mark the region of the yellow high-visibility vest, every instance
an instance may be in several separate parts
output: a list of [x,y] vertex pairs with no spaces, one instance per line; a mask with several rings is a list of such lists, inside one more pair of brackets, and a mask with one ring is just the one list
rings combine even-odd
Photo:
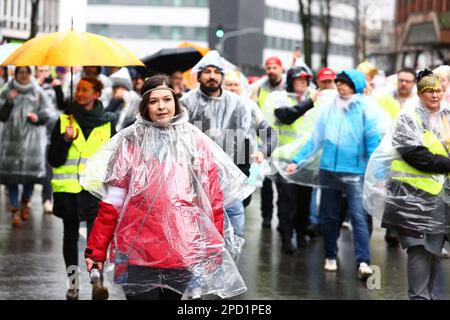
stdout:
[[264,109],[264,105],[265,101],[271,92],[267,89],[263,87],[261,89],[260,87],[258,98],[258,105],[262,111]]
[[[99,148],[109,141],[111,136],[111,123],[109,122],[93,129],[86,142],[86,140],[78,123],[73,118],[73,126],[76,133],[78,128],[79,136],[73,141],[69,150],[66,162],[61,166],[53,169],[52,187],[54,192],[77,193],[81,192],[83,189],[79,183],[80,174],[84,171],[87,160],[95,154]],[[61,125],[60,130],[61,134],[65,133],[66,127],[70,125],[69,116],[70,115],[64,114],[60,116]]]
[[376,101],[379,106],[390,115],[391,119],[396,119],[401,109],[401,104],[391,95],[387,94],[376,97]]
[[[442,191],[447,174],[431,174],[420,171],[401,160],[394,160],[391,164],[391,175],[392,179],[406,183],[420,190],[422,190],[433,195],[437,195]],[[436,135],[431,131],[423,129],[424,130],[423,137],[423,144],[431,153],[443,156],[448,157],[447,151]],[[423,126],[421,120],[417,114],[415,114],[416,121],[418,121],[421,127]]]
[[[267,121],[272,128],[278,130],[278,142],[280,147],[284,145],[288,144],[294,141],[300,137],[299,129],[301,124],[303,120],[303,116],[298,119],[291,124],[281,124],[275,117],[274,113],[276,106],[271,104],[267,104],[265,108],[262,110],[264,115],[265,120]],[[297,103],[297,101],[291,97],[288,97],[289,103],[290,101],[291,106],[295,106]],[[309,96],[313,95],[315,91],[310,91]]]

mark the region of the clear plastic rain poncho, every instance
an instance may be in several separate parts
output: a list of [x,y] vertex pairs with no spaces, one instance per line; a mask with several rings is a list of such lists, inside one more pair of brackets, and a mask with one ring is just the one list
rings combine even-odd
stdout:
[[[350,103],[344,103],[334,90],[325,90],[318,101],[318,105],[305,114],[298,130],[300,137],[293,142],[277,149],[272,155],[272,163],[281,176],[290,182],[308,186],[333,188],[336,186],[322,185],[319,179],[319,170],[363,175],[365,170],[370,153],[377,147],[383,134],[392,125],[388,115],[376,105],[360,94],[354,95]],[[295,159],[298,164],[297,170],[292,174],[287,173],[287,167]]]
[[46,122],[52,115],[52,109],[49,99],[45,93],[36,83],[32,82],[27,85],[22,85],[12,79],[5,87],[0,96],[0,110],[4,108],[11,90],[16,89],[18,94],[14,101],[14,105],[7,121],[3,122],[0,128],[0,183],[7,184],[33,183],[38,182],[46,176],[46,162],[45,153],[47,142],[46,129],[44,125],[38,125],[30,123],[27,118],[29,111],[37,114],[40,120]]
[[126,294],[137,294],[160,287],[173,289],[181,294],[196,295],[216,294],[224,299],[246,292],[246,287],[235,263],[243,246],[243,239],[235,235],[223,209],[242,201],[255,190],[247,182],[247,178],[220,148],[197,128],[187,122],[187,114],[184,108],[182,113],[172,119],[168,127],[161,128],[139,116],[136,123],[120,132],[89,161],[81,181],[84,188],[107,203],[112,194],[122,194],[122,200],[112,202],[119,213],[116,227],[110,247],[106,270],[113,282],[121,285]]
[[251,126],[251,111],[244,104],[243,100],[235,94],[223,89],[221,97],[210,97],[205,94],[199,89],[188,92],[179,100],[188,108],[189,118],[189,122],[196,126],[222,148],[231,158],[237,164],[245,164],[248,158],[248,151],[246,148],[245,139],[251,138],[250,128]]
[[[223,89],[220,97],[211,97],[203,93],[201,89],[190,90],[180,100],[187,109],[189,116],[189,122],[196,126],[222,148],[233,160],[235,164],[244,164],[248,162],[249,154],[245,141],[251,138],[250,127],[251,129],[251,110],[245,106],[244,101],[237,95]],[[192,73],[197,73],[203,71],[206,67],[211,66],[216,67],[224,73],[223,61],[217,51],[213,50],[204,56],[192,70]]]
[[[445,204],[448,200],[448,194],[449,188],[447,174],[430,173],[425,174],[411,166],[406,167],[401,154],[409,154],[411,158],[411,153],[424,146],[425,141],[429,139],[429,131],[442,142],[433,146],[448,154],[450,138],[450,111],[447,105],[441,104],[440,111],[433,115],[429,113],[419,100],[412,105],[405,105],[398,117],[394,131],[385,136],[380,145],[373,154],[369,162],[366,173],[363,194],[363,204],[368,213],[381,220],[383,224],[426,233],[441,233],[446,231],[448,227],[447,209]],[[443,186],[441,191],[437,186]],[[437,150],[430,150],[434,154]]]

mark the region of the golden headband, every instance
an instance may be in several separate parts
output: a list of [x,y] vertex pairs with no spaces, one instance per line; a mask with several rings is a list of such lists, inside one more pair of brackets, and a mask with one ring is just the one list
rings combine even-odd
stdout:
[[142,98],[148,94],[154,91],[159,90],[169,90],[174,94],[175,94],[174,90],[166,86],[159,86],[157,87],[156,87],[145,92],[142,96]]
[[442,85],[441,81],[439,77],[435,75],[428,75],[424,77],[417,83],[418,94],[419,93],[420,94],[428,90],[434,91],[438,91],[442,89]]

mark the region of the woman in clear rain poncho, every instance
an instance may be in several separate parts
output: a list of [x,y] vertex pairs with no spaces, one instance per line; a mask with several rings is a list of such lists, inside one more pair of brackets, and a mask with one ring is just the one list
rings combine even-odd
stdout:
[[[96,262],[101,269],[105,261],[113,264],[105,267],[108,274],[114,274],[114,283],[121,285],[128,299],[178,299],[183,293],[195,298],[211,293],[226,298],[246,292],[246,287],[234,263],[241,249],[244,240],[235,236],[223,208],[243,200],[254,191],[254,187],[247,184],[247,178],[221,149],[195,126],[188,123],[187,113],[175,96],[169,78],[160,75],[149,78],[141,91],[143,97],[136,123],[120,132],[88,162],[82,181],[83,187],[102,199],[97,219],[94,225],[85,253],[88,272]],[[107,248],[111,243],[109,259],[107,259]]]
[[364,190],[364,205],[370,214],[382,219],[382,226],[398,231],[402,247],[407,249],[408,294],[411,299],[432,299],[433,282],[448,227],[447,207],[448,193],[448,184],[447,175],[450,171],[449,147],[450,141],[450,110],[447,104],[442,102],[443,90],[440,79],[429,70],[419,72],[417,87],[420,100],[404,107],[398,117],[394,132],[386,136],[371,158],[366,172]]
[[[18,228],[21,224],[21,220],[25,221],[29,219],[32,193],[34,183],[40,183],[46,177],[46,168],[45,151],[47,140],[45,126],[52,114],[50,101],[47,95],[31,77],[31,67],[16,67],[14,79],[6,84],[0,95],[0,119],[3,123],[0,127],[0,182],[6,185],[9,193],[9,203],[12,214],[12,225]],[[22,194],[19,201],[19,184],[23,184]]]

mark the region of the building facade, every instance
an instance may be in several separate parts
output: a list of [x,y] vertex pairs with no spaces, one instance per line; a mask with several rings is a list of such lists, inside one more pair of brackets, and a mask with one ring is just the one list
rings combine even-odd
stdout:
[[[216,48],[218,40],[215,36],[215,29],[220,25],[225,29],[222,52],[226,58],[251,73],[261,72],[264,61],[269,57],[275,55],[280,57],[285,67],[290,67],[292,60],[292,52],[296,46],[302,47],[302,31],[298,13],[299,7],[298,0],[229,0],[225,1],[187,0],[41,0],[39,32],[66,31],[70,29],[72,18],[74,29],[81,31],[87,31],[107,36],[117,40],[141,58],[149,55],[162,48],[177,47],[181,42],[189,41],[201,46]],[[353,67],[356,63],[354,56],[355,49],[356,11],[353,0],[343,0],[333,4],[331,16],[329,67],[340,69]],[[30,5],[31,0],[0,0],[1,21],[5,25],[2,36],[25,39],[29,36]],[[313,69],[320,69],[320,55],[324,39],[323,33],[319,25],[320,8],[317,1],[313,1]],[[236,30],[252,30],[237,36],[229,37]]]
[[[227,59],[249,70],[260,70],[266,58],[273,55],[278,55],[287,67],[291,64],[292,52],[296,46],[302,45],[302,34],[298,16],[298,0],[247,0],[243,1],[235,0],[223,1],[189,0],[87,0],[86,29],[88,31],[109,36],[118,40],[141,58],[153,53],[162,48],[175,47],[185,40],[207,47],[216,48],[218,40],[215,36],[216,28],[220,25],[225,29],[225,37],[232,31],[247,29],[253,29],[248,33],[225,39],[222,52]],[[355,25],[356,11],[352,1],[348,0],[333,5],[330,37],[331,41],[329,62],[331,67],[338,69],[354,67],[355,63],[354,59]],[[323,37],[317,21],[320,9],[314,0],[313,12],[315,24],[313,28],[314,47],[313,68],[320,68],[320,50]]]
[[[31,19],[32,5],[31,0],[0,0],[0,42],[23,41],[29,38],[31,31]],[[39,32],[37,33],[47,33],[54,32],[59,30],[59,24],[60,0],[41,0],[39,3],[37,23]]]
[[449,65],[450,61],[450,0],[397,0],[395,22],[396,20],[396,37],[398,40],[396,51],[397,55],[397,67],[406,66],[418,69],[425,67],[437,65],[444,63]]

